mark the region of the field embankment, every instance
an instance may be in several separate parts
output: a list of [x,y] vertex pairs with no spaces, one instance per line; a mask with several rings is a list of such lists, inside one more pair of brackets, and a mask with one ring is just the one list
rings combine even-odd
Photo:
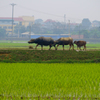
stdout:
[[74,50],[56,50],[58,51],[54,50],[0,50],[0,62],[12,63],[16,63],[20,62],[25,63],[99,63],[100,61],[100,51],[96,51],[98,50],[95,51],[91,50],[92,51],[78,51],[78,52]]
[[[63,49],[61,45],[60,47],[59,45],[58,50],[55,50],[54,46],[53,48],[52,46],[51,50],[47,50],[49,49],[49,46],[44,46],[42,51],[41,49],[41,46],[38,46],[36,51],[35,48],[36,44],[32,44],[24,43],[24,41],[20,43],[20,40],[18,44],[17,42],[19,41],[13,41],[13,43],[10,42],[12,41],[8,41],[8,43],[0,43],[0,62],[14,63],[21,62],[28,63],[26,62],[31,63],[76,63],[74,62],[81,63],[96,63],[100,62],[100,43],[94,44],[87,43],[86,48],[87,46],[86,51],[81,51],[77,52],[76,50],[77,48],[75,44],[74,45],[74,49],[75,49],[74,51],[72,50],[69,51],[69,45],[65,46],[65,50],[63,52],[62,48]],[[33,49],[29,49],[29,46],[33,46]]]

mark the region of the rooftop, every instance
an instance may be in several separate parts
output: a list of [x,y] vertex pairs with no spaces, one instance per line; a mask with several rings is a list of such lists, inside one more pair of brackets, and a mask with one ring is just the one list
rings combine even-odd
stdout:
[[[12,20],[12,18],[12,17],[0,17],[0,20]],[[16,21],[25,21],[20,17],[16,17],[14,18],[13,18],[15,22]]]

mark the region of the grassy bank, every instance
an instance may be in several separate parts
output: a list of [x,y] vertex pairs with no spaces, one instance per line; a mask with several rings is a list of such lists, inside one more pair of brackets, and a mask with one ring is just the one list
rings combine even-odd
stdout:
[[0,62],[7,62],[11,63],[15,62],[13,63],[17,62],[15,63],[19,62],[28,63],[26,62],[31,63],[77,63],[75,62],[80,63],[92,63],[90,62],[94,63],[92,62],[99,63],[100,61],[100,51],[96,50],[90,51],[80,51],[78,52],[74,50],[75,51],[71,50],[70,51],[68,50],[56,50],[58,51],[54,50],[0,50]]

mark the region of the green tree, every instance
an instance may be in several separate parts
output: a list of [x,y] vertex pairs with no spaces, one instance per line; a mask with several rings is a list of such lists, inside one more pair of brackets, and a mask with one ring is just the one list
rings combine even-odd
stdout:
[[[32,26],[31,31],[36,34],[41,34],[42,31],[41,24],[35,24],[33,25]],[[31,27],[29,26],[28,26],[29,28]]]
[[83,19],[82,22],[82,29],[89,29],[89,28],[91,24],[90,20],[87,18],[85,19]]
[[27,31],[25,26],[20,25],[16,25],[18,26],[15,26],[14,31],[17,35],[19,33],[20,36],[22,32],[23,33]]
[[0,37],[5,37],[6,35],[6,30],[1,28],[0,29]]
[[100,27],[95,27],[91,29],[90,32],[92,38],[100,38]]
[[81,34],[85,35],[84,36],[84,38],[89,38],[91,34],[90,33],[88,30],[81,30],[80,33]]

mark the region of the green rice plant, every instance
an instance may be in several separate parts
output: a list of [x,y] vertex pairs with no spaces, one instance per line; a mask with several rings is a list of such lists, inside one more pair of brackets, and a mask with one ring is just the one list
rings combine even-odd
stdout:
[[0,63],[0,97],[1,99],[3,95],[4,98],[11,98],[9,97],[16,98],[29,98],[29,99],[33,97],[37,98],[37,100],[38,100],[38,97],[42,99],[45,97],[45,99],[49,98],[50,96],[52,99],[57,98],[72,98],[70,99],[77,98],[83,98],[81,99],[88,98],[88,99],[95,98],[100,98],[100,64],[90,63],[91,64],[83,63],[82,64],[80,63],[68,64],[64,63],[58,64],[60,63],[53,63],[49,64],[45,63],[46,64],[32,63]]
[[[35,48],[36,44],[35,43],[31,44],[26,43],[29,41],[21,41],[22,42],[26,42],[24,43],[20,43],[20,41],[17,41],[19,42],[18,44],[15,40],[12,44],[10,40],[10,43],[8,40],[8,43],[4,42],[2,42],[4,43],[0,42],[0,48],[3,49],[5,48],[10,49],[15,49],[15,48],[19,49],[17,48],[22,49],[20,48],[25,49],[29,49],[29,46],[33,46],[33,50]],[[92,44],[88,43],[86,44],[87,50],[98,50],[99,49],[100,51],[100,43],[93,44],[92,42]],[[67,50],[69,49],[69,45],[65,45],[64,49],[65,47],[65,50]],[[61,45],[58,47],[58,51],[60,48],[60,50],[64,50],[63,49]],[[43,50],[48,49],[49,49],[49,46],[44,46],[43,48],[45,49]],[[74,48],[76,51],[77,47],[74,43]],[[41,49],[41,48],[40,44],[37,48],[37,49]],[[50,49],[55,50],[55,48],[53,47]],[[83,48],[83,47],[82,46],[82,48]]]

